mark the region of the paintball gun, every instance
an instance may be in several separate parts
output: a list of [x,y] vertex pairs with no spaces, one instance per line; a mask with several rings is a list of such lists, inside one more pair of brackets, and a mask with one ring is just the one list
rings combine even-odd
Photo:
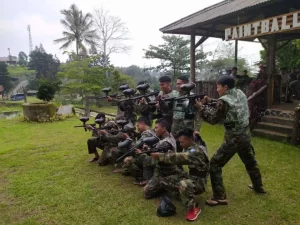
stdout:
[[[153,137],[147,137],[139,140],[137,144],[131,148],[130,147],[129,151],[124,154],[115,161],[119,162],[128,156],[132,155],[136,149],[142,148],[144,144],[148,145],[149,146],[153,146],[159,142],[159,138],[155,136],[151,136]],[[125,147],[129,147],[132,142],[131,138],[130,140],[126,139],[126,140],[118,144],[118,148]],[[131,139],[131,143],[130,141]]]
[[161,100],[166,101],[172,101],[176,100],[191,99],[198,99],[198,98],[202,99],[208,94],[204,93],[194,94],[190,94],[191,90],[192,90],[197,86],[193,83],[188,83],[190,84],[184,84],[180,86],[180,87],[184,94],[183,96],[177,97],[165,98]]
[[196,99],[202,99],[207,95],[206,93],[192,94],[190,93],[192,89],[193,89],[197,86],[193,83],[188,83],[190,84],[184,84],[180,86],[181,90],[183,91],[184,95],[179,97],[174,97],[162,99],[162,101],[166,102],[175,101],[182,101],[182,110],[174,110],[172,111],[177,111],[184,112],[185,114],[185,119],[194,119],[197,110],[195,108]]
[[[167,153],[167,151],[171,149],[170,145],[167,143],[165,144],[163,144],[157,147],[147,147],[149,148],[141,153],[140,153],[136,155],[142,154],[144,153],[149,154],[157,152],[160,152]],[[147,144],[152,144],[148,142],[151,142],[151,140],[148,141],[147,139],[145,142],[144,140],[144,143],[149,146],[151,146]]]
[[95,127],[96,126],[95,122],[94,124],[86,124],[86,123],[89,119],[89,117],[81,117],[79,120],[84,124],[82,125],[78,125],[73,127],[84,127],[85,131],[87,131],[87,128],[85,128],[89,125]]

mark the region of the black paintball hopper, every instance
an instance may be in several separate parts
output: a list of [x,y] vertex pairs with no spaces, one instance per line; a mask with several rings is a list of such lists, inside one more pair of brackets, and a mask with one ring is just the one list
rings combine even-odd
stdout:
[[128,84],[124,84],[124,85],[119,86],[119,90],[123,92],[125,90],[130,88]]
[[194,83],[187,83],[189,84],[184,84],[180,86],[181,90],[185,92],[189,92],[195,88],[196,86],[196,84]]
[[129,138],[128,137],[125,141],[121,142],[118,143],[118,148],[129,148],[133,141],[133,140]]
[[148,83],[144,83],[146,84],[141,84],[136,87],[137,90],[142,91],[142,92],[147,90],[150,86]]
[[151,136],[153,137],[149,137],[143,138],[143,142],[147,145],[151,147],[158,143],[160,140],[157,136]]
[[103,87],[102,92],[104,92],[107,96],[108,94],[111,90],[111,88],[107,87],[108,88],[104,88]]
[[95,123],[100,124],[102,124],[105,120],[102,116],[101,118],[95,119]]
[[117,124],[123,127],[124,126],[127,124],[128,124],[128,120],[117,120],[116,123]]
[[135,90],[131,88],[124,90],[123,93],[125,96],[131,96],[135,94]]
[[82,122],[85,124],[89,119],[89,117],[81,117],[80,120]]

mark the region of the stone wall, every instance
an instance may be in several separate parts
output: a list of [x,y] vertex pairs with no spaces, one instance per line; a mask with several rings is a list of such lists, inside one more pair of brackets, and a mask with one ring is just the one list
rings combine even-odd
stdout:
[[296,145],[300,145],[300,106],[296,107],[295,109],[294,118],[295,116],[294,125],[293,132],[291,141],[292,143],[292,144]]
[[56,107],[54,103],[26,103],[24,104],[23,105],[23,114],[25,118],[31,121],[41,122],[45,122],[49,121],[53,118],[55,117],[56,111]]

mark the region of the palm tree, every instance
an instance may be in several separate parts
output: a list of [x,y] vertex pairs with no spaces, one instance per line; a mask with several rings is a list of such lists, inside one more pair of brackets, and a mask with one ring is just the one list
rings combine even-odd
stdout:
[[61,10],[61,14],[65,15],[65,19],[60,20],[61,24],[63,24],[67,31],[64,31],[63,34],[64,37],[59,39],[54,40],[54,43],[64,43],[59,49],[65,49],[69,47],[75,40],[76,44],[76,53],[78,57],[79,50],[84,51],[82,52],[87,52],[86,48],[83,44],[83,41],[90,45],[95,44],[95,41],[98,37],[95,30],[91,30],[93,22],[92,19],[92,15],[89,13],[83,15],[82,11],[78,9],[76,5],[72,4],[68,10]]

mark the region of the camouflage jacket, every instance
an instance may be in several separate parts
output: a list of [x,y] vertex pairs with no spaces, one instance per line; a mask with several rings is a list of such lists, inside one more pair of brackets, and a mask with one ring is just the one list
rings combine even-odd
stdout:
[[189,176],[195,178],[206,179],[209,173],[209,159],[208,157],[206,148],[204,146],[200,146],[195,143],[187,149],[184,149],[184,152],[180,153],[158,153],[153,155],[152,158],[152,164],[156,165],[160,162],[162,162],[167,163],[175,165],[188,165],[189,169]]
[[[176,165],[171,165],[173,164],[163,162],[159,162],[156,166],[157,169],[159,174],[163,176],[167,176],[175,173],[178,169]],[[170,147],[169,151],[174,152],[176,152],[176,141],[172,134],[168,134],[168,135],[164,137],[159,141],[155,147],[158,148],[161,146],[165,145],[167,141],[167,143]]]
[[[171,102],[169,102],[159,101],[159,109],[163,116],[163,117],[172,116],[173,118],[173,110],[172,112],[173,107],[173,103]],[[158,97],[159,98],[165,98],[178,97],[179,93],[177,92],[179,91],[173,90],[172,91],[166,94],[161,91],[159,92]]]
[[225,130],[231,134],[242,134],[249,123],[249,112],[246,95],[240,90],[234,88],[230,90],[223,96],[217,100],[213,100],[213,104],[204,106],[201,110],[201,116],[209,123],[214,125],[224,119],[224,124]]
[[[196,110],[195,118],[193,120],[189,119],[185,119],[185,110],[183,107],[183,103],[188,99],[180,99],[182,100],[178,100],[174,101],[173,106],[173,116],[172,133],[176,133],[180,130],[184,128],[190,128],[190,129],[199,131],[201,126],[201,119],[199,111]],[[177,97],[181,97],[183,95],[180,95],[179,92]],[[195,93],[190,93],[193,94]]]
[[245,94],[240,90],[235,88],[228,90],[226,94],[219,98],[221,100],[227,103],[228,105],[228,109],[225,116],[224,125],[226,129],[229,129],[234,132],[239,133],[245,130],[245,129],[249,124],[249,111],[247,98]]

